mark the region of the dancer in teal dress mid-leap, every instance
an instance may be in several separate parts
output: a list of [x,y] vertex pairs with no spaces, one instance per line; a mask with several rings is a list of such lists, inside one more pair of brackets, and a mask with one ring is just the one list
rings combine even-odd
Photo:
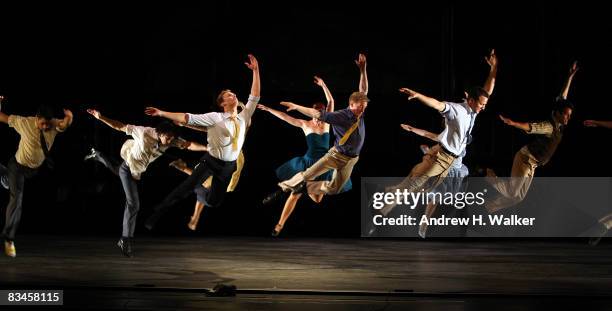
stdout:
[[[297,119],[292,117],[285,113],[260,104],[258,108],[268,112],[293,126],[301,128],[303,130],[308,148],[306,154],[302,156],[293,158],[277,168],[276,173],[279,180],[285,180],[291,178],[297,173],[303,171],[314,164],[329,151],[330,141],[329,124],[320,121],[316,119],[307,120]],[[286,201],[279,220],[272,233],[273,236],[278,236],[286,221],[290,216],[303,193],[291,193]],[[319,110],[325,110],[329,112],[334,111],[334,100],[332,95],[325,83],[321,78],[314,76],[314,82],[322,88],[325,94],[327,101],[327,106],[321,103],[314,104],[313,108]],[[332,180],[332,169],[317,178],[317,180]],[[308,195],[314,202],[318,203],[323,199],[323,194],[309,194]],[[352,186],[350,180],[342,187],[342,192],[350,190]]]

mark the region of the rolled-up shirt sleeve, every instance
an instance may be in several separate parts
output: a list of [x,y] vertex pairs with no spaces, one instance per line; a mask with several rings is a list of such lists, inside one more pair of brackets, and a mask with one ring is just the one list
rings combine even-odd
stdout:
[[126,134],[131,136],[136,139],[141,140],[143,139],[145,130],[146,130],[146,127],[139,126],[128,124],[127,126],[126,124],[125,132]]
[[208,127],[213,125],[217,122],[214,118],[215,112],[210,112],[212,113],[200,114],[193,114],[187,113],[187,124],[190,125]]
[[529,130],[525,133],[532,134],[536,134],[547,135],[552,134],[553,130],[553,125],[548,121],[545,121],[541,122],[537,122],[529,123]]
[[256,109],[258,103],[260,99],[260,97],[252,95],[249,95],[244,111],[241,113],[244,113],[246,117],[250,119],[254,113]]
[[457,115],[457,109],[456,105],[458,105],[459,104],[448,102],[444,102],[445,106],[445,108],[440,112],[442,116],[448,119],[454,119]]
[[8,120],[8,126],[14,128],[17,133],[21,134],[23,130],[27,125],[27,118],[25,117],[20,116],[16,115],[9,115]]

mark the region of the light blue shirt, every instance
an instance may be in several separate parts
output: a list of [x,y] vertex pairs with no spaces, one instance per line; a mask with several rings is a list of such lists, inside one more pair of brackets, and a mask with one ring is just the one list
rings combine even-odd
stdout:
[[438,137],[439,143],[445,148],[456,155],[460,155],[464,154],[477,114],[468,105],[466,101],[459,103],[445,102],[445,108],[441,113],[445,120],[445,127]]

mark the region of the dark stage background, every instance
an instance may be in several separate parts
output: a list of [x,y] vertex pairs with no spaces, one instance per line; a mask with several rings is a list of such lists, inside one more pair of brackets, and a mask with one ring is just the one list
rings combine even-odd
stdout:
[[[409,102],[396,89],[406,86],[440,99],[459,100],[465,87],[483,83],[489,71],[483,58],[491,47],[496,48],[500,62],[497,85],[486,111],[479,116],[465,161],[473,172],[477,165],[494,167],[500,175],[508,174],[514,153],[531,138],[502,124],[496,116],[500,113],[518,120],[535,120],[548,117],[552,101],[558,93],[574,58],[581,64],[569,96],[578,106],[560,148],[549,165],[538,169],[538,176],[610,176],[608,146],[612,131],[582,127],[583,119],[612,119],[609,97],[610,51],[609,38],[612,28],[604,5],[519,3],[485,4],[356,2],[254,2],[218,1],[214,2],[171,4],[84,3],[0,6],[0,91],[7,99],[3,108],[6,113],[29,115],[43,102],[72,109],[76,116],[72,129],[58,137],[52,151],[58,167],[53,171],[44,171],[27,183],[20,233],[119,234],[123,209],[123,195],[119,180],[100,165],[81,161],[91,146],[117,157],[126,136],[103,125],[85,113],[86,108],[95,107],[109,117],[131,124],[154,125],[158,120],[143,115],[144,107],[152,105],[166,110],[202,113],[211,111],[217,92],[225,88],[236,90],[242,100],[247,100],[252,73],[242,64],[250,52],[259,59],[262,78],[262,102],[278,109],[281,99],[308,105],[325,97],[311,79],[316,74],[324,78],[335,96],[337,109],[345,108],[348,95],[358,87],[358,71],[353,61],[359,52],[367,53],[371,103],[366,114],[367,138],[360,160],[353,173],[354,191],[325,199],[319,207],[302,199],[282,234],[309,236],[359,236],[359,182],[361,176],[404,176],[422,158],[417,146],[428,141],[400,130],[399,123],[406,122],[434,131],[441,131],[442,119],[436,112],[416,102]],[[237,191],[229,195],[223,207],[204,212],[196,235],[267,235],[279,217],[281,202],[272,207],[261,207],[261,199],[276,188],[275,168],[292,157],[304,154],[306,147],[302,132],[261,111],[256,113],[244,149],[247,160]],[[168,155],[151,164],[140,185],[142,206],[140,222],[151,213],[151,208],[184,178],[183,174],[166,166],[173,159]],[[184,234],[196,198],[192,196],[176,206],[159,225],[159,233]],[[12,128],[0,127],[0,161],[5,164],[15,152],[18,137]],[[200,155],[173,150],[168,153],[194,161]],[[183,129],[184,137],[204,141],[201,135]],[[1,190],[0,204],[5,207],[9,193]],[[139,225],[137,235],[145,231]]]

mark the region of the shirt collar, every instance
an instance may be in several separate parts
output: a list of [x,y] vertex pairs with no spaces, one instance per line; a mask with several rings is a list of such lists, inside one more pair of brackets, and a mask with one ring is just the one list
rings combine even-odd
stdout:
[[464,99],[461,103],[461,105],[465,107],[470,115],[471,115],[475,114],[474,110],[468,105],[467,100]]
[[[347,106],[346,110],[348,111],[349,116],[353,119],[357,120],[357,115],[355,115],[353,111],[349,108]],[[363,119],[363,114],[366,112],[364,111],[361,116]]]
[[[232,114],[228,112],[223,112],[223,119],[227,119],[231,118]],[[238,118],[239,114],[240,113],[236,114],[236,118]]]

